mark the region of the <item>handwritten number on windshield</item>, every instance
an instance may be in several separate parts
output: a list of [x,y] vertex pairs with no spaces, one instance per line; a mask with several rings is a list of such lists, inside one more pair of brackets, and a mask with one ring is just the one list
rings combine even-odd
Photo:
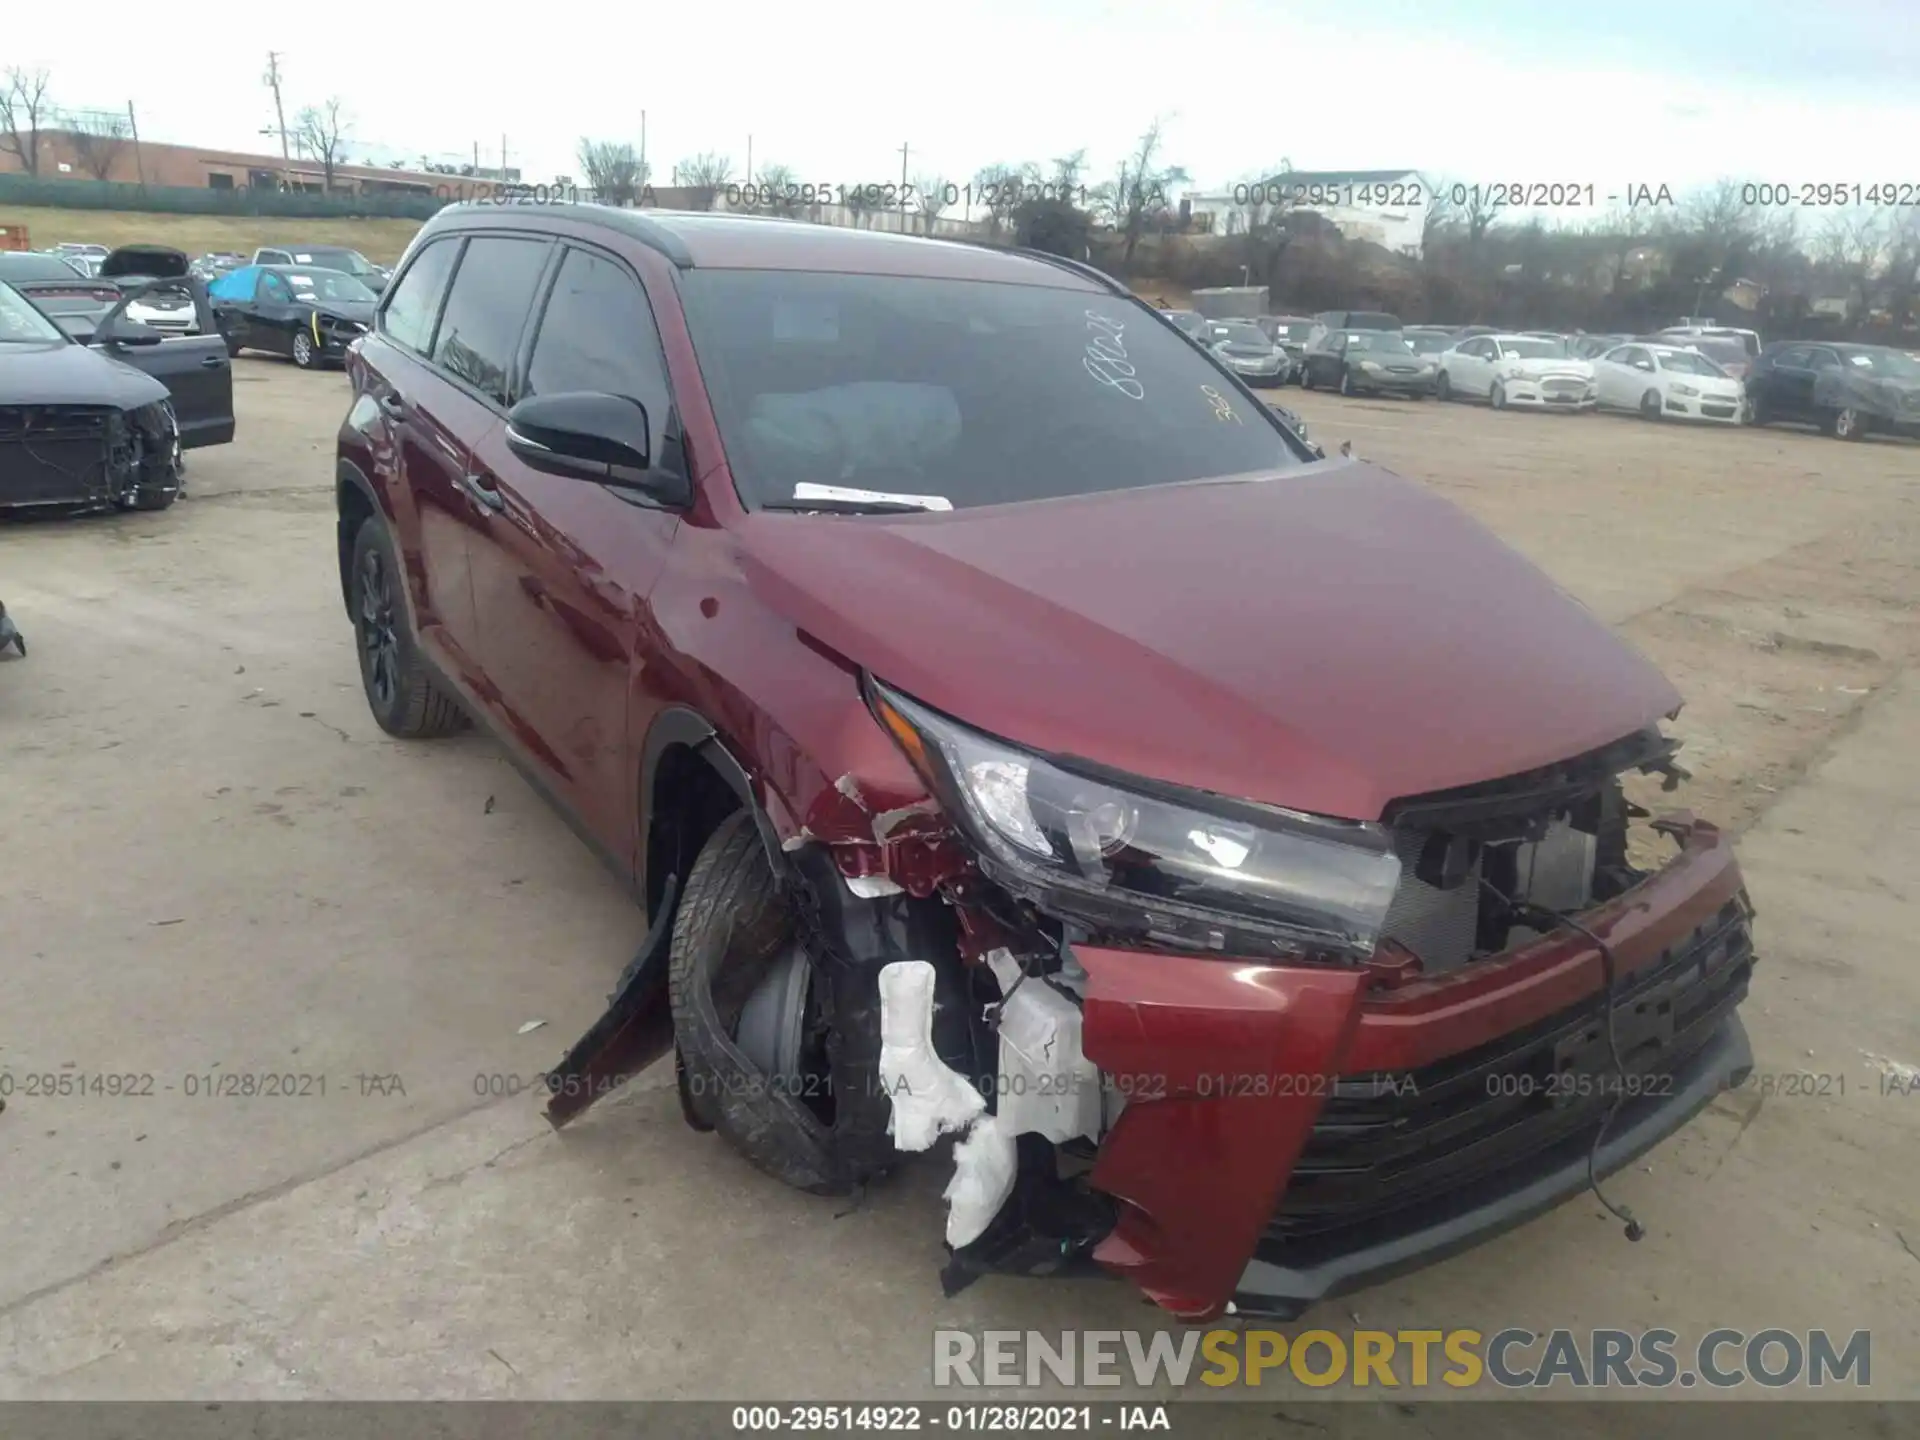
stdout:
[[1200,389],[1212,406],[1216,420],[1240,424],[1244,423],[1234,410],[1229,400],[1214,387],[1203,384]]
[[1083,362],[1086,369],[1096,380],[1135,400],[1144,398],[1144,387],[1137,378],[1137,369],[1130,361],[1123,340],[1124,327],[1120,322],[1091,310],[1086,310],[1087,328],[1093,337],[1085,347]]

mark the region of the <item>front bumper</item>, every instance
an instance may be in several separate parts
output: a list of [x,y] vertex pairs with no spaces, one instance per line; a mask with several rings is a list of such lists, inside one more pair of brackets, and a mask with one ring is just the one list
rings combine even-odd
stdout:
[[1737,425],[1744,423],[1746,415],[1745,400],[1713,396],[1685,397],[1669,394],[1664,400],[1664,411],[1669,417],[1700,420]]
[[111,405],[0,405],[0,511],[91,511],[130,505],[145,497],[159,498],[179,492],[179,429],[170,405],[158,402],[127,411]]
[[1426,395],[1434,392],[1437,372],[1432,371],[1410,374],[1387,372],[1369,372],[1354,366],[1349,372],[1352,386],[1357,389],[1414,395]]
[[[1583,934],[1563,929],[1491,959],[1388,989],[1365,970],[1238,964],[1226,959],[1075,947],[1087,974],[1083,1051],[1128,1101],[1102,1142],[1090,1183],[1119,1201],[1120,1219],[1094,1256],[1182,1319],[1211,1320],[1231,1303],[1249,1312],[1291,1315],[1320,1298],[1432,1260],[1490,1237],[1569,1197],[1584,1179],[1584,1154],[1605,1109],[1495,1088],[1568,1043],[1568,1026],[1588,1027],[1603,975],[1599,951]],[[1671,1133],[1752,1063],[1734,1014],[1752,962],[1741,878],[1729,842],[1714,827],[1695,821],[1677,858],[1628,892],[1580,917],[1613,948],[1618,968],[1617,1016],[1627,1016],[1636,996],[1658,994],[1685,1013],[1646,1061],[1664,1072],[1658,1094],[1624,1104],[1600,1158],[1616,1168]],[[1416,1085],[1382,1100],[1381,1077],[1411,1078]],[[1712,988],[1687,988],[1686,976],[1712,972]]]
[[1597,390],[1591,382],[1576,390],[1553,385],[1552,382],[1515,377],[1503,381],[1507,404],[1555,410],[1588,411],[1597,409]]

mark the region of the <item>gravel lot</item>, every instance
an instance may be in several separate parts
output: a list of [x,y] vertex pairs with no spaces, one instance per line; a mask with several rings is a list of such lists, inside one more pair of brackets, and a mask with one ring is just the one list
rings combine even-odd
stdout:
[[[162,515],[0,526],[0,591],[34,650],[0,666],[4,863],[0,874],[0,1072],[152,1073],[162,1089],[141,1098],[11,1099],[0,1127],[0,1397],[877,1397],[925,1390],[933,1325],[1045,1328],[1159,1323],[1119,1284],[987,1281],[949,1302],[938,1291],[940,1162],[919,1164],[853,1214],[778,1188],[680,1120],[666,1077],[652,1072],[564,1137],[549,1134],[531,1097],[488,1098],[476,1076],[535,1077],[593,1017],[642,927],[617,888],[481,737],[402,745],[378,733],[362,703],[332,556],[331,435],[345,404],[345,381],[250,357],[236,363],[239,440],[191,457],[189,498]],[[1652,1232],[1635,1247],[1580,1200],[1475,1253],[1322,1310],[1330,1326],[1665,1325],[1692,1336],[1717,1326],[1873,1328],[1875,1393],[1920,1399],[1920,1105],[1875,1083],[1886,1057],[1920,1063],[1920,971],[1912,964],[1920,841],[1920,446],[1352,399],[1287,391],[1316,436],[1434,485],[1522,549],[1665,668],[1690,702],[1679,724],[1696,779],[1662,801],[1742,829],[1765,963],[1746,1011],[1762,1070],[1844,1076],[1844,1095],[1729,1095],[1616,1185]],[[325,1097],[190,1099],[185,1078],[224,1071],[327,1075]],[[1365,1405],[1351,1419],[1399,1436],[1421,1432]]]

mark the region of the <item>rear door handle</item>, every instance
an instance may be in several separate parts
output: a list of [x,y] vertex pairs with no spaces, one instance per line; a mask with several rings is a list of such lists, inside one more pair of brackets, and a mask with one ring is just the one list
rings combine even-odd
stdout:
[[461,485],[477,503],[492,512],[501,512],[505,506],[504,497],[496,490],[487,485],[484,476],[470,472],[461,474]]
[[200,362],[201,367],[211,369],[222,368],[226,366],[228,362],[226,356],[206,356]]

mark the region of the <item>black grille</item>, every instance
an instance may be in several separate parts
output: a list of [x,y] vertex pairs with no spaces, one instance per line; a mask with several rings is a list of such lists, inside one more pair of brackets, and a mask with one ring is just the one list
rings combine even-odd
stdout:
[[[1336,1232],[1377,1230],[1411,1207],[1423,1207],[1463,1187],[1480,1185],[1574,1136],[1590,1138],[1615,1096],[1602,1021],[1594,999],[1494,1042],[1415,1070],[1342,1077],[1325,1105],[1265,1236],[1268,1242],[1332,1240]],[[1616,993],[1616,1031],[1627,1073],[1647,1080],[1640,1093],[1656,1101],[1668,1077],[1676,1077],[1746,995],[1753,959],[1748,906],[1743,894],[1652,964],[1623,979]]]
[[110,407],[73,406],[0,406],[0,506],[60,505],[94,503],[107,493],[110,450],[119,413]]

